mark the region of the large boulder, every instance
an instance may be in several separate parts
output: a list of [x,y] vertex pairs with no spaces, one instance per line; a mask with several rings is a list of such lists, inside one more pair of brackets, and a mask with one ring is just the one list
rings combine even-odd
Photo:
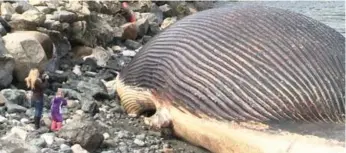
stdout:
[[87,21],[78,21],[73,23],[72,26],[72,37],[71,41],[85,45],[90,47],[94,47],[99,45],[103,46],[112,41],[115,35],[114,30],[114,28],[109,25],[106,20],[100,17],[96,14],[93,14],[88,17]]
[[25,139],[27,135],[27,132],[24,130],[18,127],[13,127],[9,133],[5,136],[0,139],[0,152],[3,153],[13,153],[17,152],[24,153],[38,153],[40,152],[39,148],[26,143]]
[[47,56],[50,57],[52,56],[52,42],[49,37],[45,34],[39,32],[33,31],[19,31],[14,33],[8,34],[3,37],[8,53],[14,57],[16,65],[14,71],[15,76],[18,81],[23,82],[31,68],[37,67],[43,70],[47,64],[48,60]]
[[78,18],[84,18],[86,16],[90,15],[89,4],[88,6],[87,2],[83,1],[70,1],[66,4],[65,9],[68,11],[75,12],[77,14]]
[[26,11],[33,9],[34,9],[36,8],[28,3],[29,2],[23,1],[17,1],[17,2],[12,4],[13,7],[16,13],[22,14],[23,13]]
[[30,104],[28,98],[27,100],[27,96],[25,90],[15,89],[4,89],[0,91],[0,95],[1,93],[8,101],[8,102],[19,105],[24,106],[28,108],[30,107]]
[[43,24],[46,19],[46,15],[38,10],[33,9],[31,10],[26,11],[22,14],[16,14],[18,13],[13,14],[11,19],[12,21],[21,20],[25,20],[29,22],[34,23],[38,25],[43,25]]
[[35,31],[37,29],[38,25],[34,22],[29,21],[24,19],[16,19],[18,20],[13,20],[9,22],[8,21],[8,25],[12,28],[11,29],[12,32],[19,31]]
[[11,83],[13,79],[12,74],[13,71],[15,66],[15,62],[13,57],[12,56],[12,55],[6,53],[7,51],[7,50],[4,45],[2,38],[0,36],[0,68],[1,66],[0,73],[0,89],[2,89],[9,86]]
[[101,126],[101,125],[94,121],[89,119],[81,120],[76,119],[70,122],[69,122],[65,125],[63,127],[57,134],[58,137],[70,140],[71,144],[79,144],[85,149],[90,152],[94,152],[97,148],[99,148],[102,143],[104,140],[103,134],[105,130],[105,128]]
[[5,2],[0,4],[1,5],[0,9],[1,11],[0,13],[2,17],[6,20],[10,20],[12,16],[15,12],[15,10],[12,6],[11,3]]

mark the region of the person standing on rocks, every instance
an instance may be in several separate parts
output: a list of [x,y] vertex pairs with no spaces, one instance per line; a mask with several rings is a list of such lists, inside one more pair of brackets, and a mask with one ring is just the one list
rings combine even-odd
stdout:
[[34,119],[35,129],[39,129],[40,127],[40,121],[42,116],[44,101],[44,91],[46,88],[48,84],[48,78],[49,78],[47,74],[43,74],[41,80],[39,70],[36,68],[32,68],[34,69],[31,69],[28,75],[25,79],[26,84],[28,88],[30,88],[32,92],[31,103],[34,104],[35,108],[35,114]]
[[66,106],[67,104],[67,102],[64,98],[63,92],[62,92],[60,88],[59,88],[57,92],[55,97],[52,99],[51,106],[51,119],[52,117],[51,130],[54,131],[59,131],[61,129],[62,125],[63,117],[61,111],[62,113],[62,106]]

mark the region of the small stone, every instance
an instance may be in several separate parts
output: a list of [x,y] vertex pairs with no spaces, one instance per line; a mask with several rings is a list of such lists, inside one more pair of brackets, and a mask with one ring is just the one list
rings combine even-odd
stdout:
[[126,50],[122,52],[122,55],[125,56],[134,57],[136,54],[136,52],[132,50]]
[[119,46],[115,45],[116,46],[112,46],[112,50],[116,52],[118,52],[122,50],[123,49]]
[[75,13],[63,10],[59,11],[54,12],[54,20],[62,22],[66,22],[71,23],[76,21],[77,19],[77,15]]
[[127,131],[121,130],[123,131],[119,131],[117,137],[120,138],[128,138],[129,136],[129,132]]
[[55,153],[57,152],[50,148],[44,148],[40,150],[42,151],[40,152],[45,153]]
[[76,114],[81,115],[85,114],[84,113],[84,111],[82,110],[78,110],[77,109]]
[[8,119],[0,115],[0,124],[5,123],[7,120]]
[[79,102],[78,100],[67,100],[67,107],[70,108],[74,108],[78,106]]
[[149,28],[149,22],[147,18],[144,18],[140,19],[136,22],[137,32],[139,36],[144,36],[147,32]]
[[82,148],[79,144],[76,144],[71,147],[71,148],[73,152],[74,153],[88,153],[88,151]]
[[109,138],[111,136],[107,133],[104,133],[103,136],[105,140]]
[[112,150],[107,150],[109,151],[103,151],[100,153],[116,153],[116,152]]
[[136,143],[137,145],[142,147],[145,146],[145,142],[136,138],[134,141],[135,145]]
[[45,133],[41,135],[41,138],[43,138],[49,147],[50,146],[53,144],[55,135],[54,133]]
[[127,39],[124,44],[124,45],[130,49],[134,49],[133,50],[137,49],[141,47],[141,44],[133,40]]
[[73,69],[73,73],[77,75],[77,76],[81,76],[82,75],[81,68],[80,70],[81,66],[79,65],[75,65]]
[[60,151],[58,152],[63,153],[72,153],[72,151],[71,147],[65,144],[61,144],[60,147]]
[[11,19],[12,15],[12,14],[16,13],[15,10],[11,4],[7,2],[3,2],[5,3],[0,4],[1,6],[0,10],[2,11],[0,13],[3,18],[8,21]]
[[168,27],[177,21],[177,17],[170,17],[168,18],[167,18],[162,22],[161,27],[163,29],[167,28]]
[[46,6],[37,6],[36,8],[41,12],[45,14],[49,14],[53,12],[51,11],[54,10]]
[[28,124],[29,123],[29,119],[25,118],[23,118],[19,121],[23,124]]
[[35,138],[37,139],[32,139],[30,142],[30,144],[35,146],[40,147],[42,148],[46,146],[46,143],[44,139],[42,138]]
[[145,140],[146,134],[144,133],[139,135],[138,136],[137,134],[136,139],[143,140],[141,141]]
[[172,8],[167,4],[165,4],[158,7],[162,10],[164,16],[167,17],[172,17],[172,16],[174,12]]
[[124,39],[128,39],[135,40],[137,37],[137,28],[135,23],[127,23],[121,26],[121,27],[123,30],[122,38]]

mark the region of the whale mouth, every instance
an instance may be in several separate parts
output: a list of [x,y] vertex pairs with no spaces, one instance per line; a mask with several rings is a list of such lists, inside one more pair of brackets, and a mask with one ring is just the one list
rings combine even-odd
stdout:
[[132,117],[137,117],[142,116],[149,117],[155,114],[156,110],[156,107],[154,103],[151,98],[151,94],[150,91],[142,88],[131,86],[125,85],[117,76],[116,81],[116,91],[119,97],[121,106],[122,106],[127,114]]

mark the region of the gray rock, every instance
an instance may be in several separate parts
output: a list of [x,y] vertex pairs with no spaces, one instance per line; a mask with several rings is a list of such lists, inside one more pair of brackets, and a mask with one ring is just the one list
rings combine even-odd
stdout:
[[31,106],[28,99],[27,100],[27,96],[25,90],[15,89],[4,89],[0,91],[1,94],[7,99],[9,103],[15,104],[26,107],[27,108],[29,108]]
[[54,17],[52,18],[57,21],[64,22],[72,23],[76,21],[77,19],[77,15],[75,13],[63,10],[59,11],[55,11],[53,14]]
[[71,99],[76,99],[80,101],[85,99],[82,98],[82,95],[78,92],[72,89],[62,88],[61,87],[62,92],[66,95],[64,96]]
[[[3,45],[1,37],[0,36],[0,68],[1,66],[0,73],[0,89],[2,89],[8,87],[11,83],[13,79],[12,73],[14,70],[15,65],[15,61],[13,57],[9,54],[3,54],[1,53],[2,51],[6,51]],[[3,49],[5,50],[2,50]]]
[[29,123],[29,119],[25,118],[23,118],[19,121],[23,124],[28,124]]
[[124,44],[124,45],[130,49],[134,49],[133,50],[140,48],[142,45],[139,43],[135,41],[128,39],[127,39]]
[[7,120],[8,119],[0,115],[0,124],[5,123]]
[[29,2],[23,1],[17,1],[17,2],[12,4],[13,7],[16,13],[22,14],[23,13],[26,11],[30,10],[31,9],[36,9],[36,8],[28,3]]
[[94,98],[98,98],[98,97],[102,98],[103,97],[107,97],[108,95],[107,89],[106,87],[101,80],[97,79],[90,79],[88,82],[84,81],[80,81],[77,85],[77,90],[80,92],[84,93],[93,97]]
[[41,148],[41,153],[56,153],[58,152],[50,148],[43,148],[42,150]]
[[130,137],[130,133],[128,131],[122,130],[118,132],[117,137],[122,139],[123,138],[129,138]]
[[121,153],[128,153],[129,151],[128,147],[126,146],[122,146],[118,147],[118,148]]
[[136,138],[134,141],[135,144],[142,147],[145,146],[145,142]]
[[109,151],[103,151],[100,153],[116,153],[116,152],[112,150],[107,150]]
[[49,14],[52,13],[53,9],[46,6],[37,6],[36,8],[41,12],[45,14]]
[[[58,31],[52,30],[43,30],[37,29],[41,32],[47,34],[54,43],[55,48],[56,52],[56,53],[58,60],[57,62],[59,63],[60,58],[64,56],[69,52],[71,51],[71,45],[68,39],[68,38]],[[61,29],[59,30],[63,30],[63,25],[68,23],[61,23],[60,27]]]
[[149,22],[147,18],[143,18],[136,21],[137,32],[139,36],[143,36],[148,32],[149,26]]
[[171,5],[166,4],[159,6],[159,7],[163,13],[163,14],[165,18],[168,17],[172,17],[174,15],[174,11],[173,10],[170,6]]
[[106,14],[115,14],[121,10],[121,3],[119,2],[107,1],[103,1],[100,3],[102,3],[100,12]]
[[[11,32],[11,28],[9,24],[8,25],[7,21],[5,21],[0,15],[0,23],[3,27],[4,29],[5,27],[6,32]],[[4,36],[3,34],[2,36]]]
[[102,133],[106,130],[94,121],[90,120],[74,120],[74,121],[67,123],[57,134],[57,136],[62,138],[71,140],[72,145],[73,144],[79,144],[85,149],[90,152],[92,152],[99,148],[102,143],[104,139]]
[[61,144],[60,147],[59,153],[72,153],[72,151],[71,147],[65,144]]
[[60,21],[50,20],[45,20],[44,25],[43,23],[43,27],[44,27],[48,29],[60,31],[61,29],[61,22]]
[[159,24],[155,23],[150,23],[149,28],[149,32],[148,33],[152,36],[156,35],[156,34],[160,33],[161,30]]
[[0,13],[3,18],[8,21],[12,18],[12,16],[15,12],[15,10],[11,4],[12,3],[5,2],[1,4],[1,9],[0,7],[1,12]]
[[45,140],[46,144],[49,146],[51,146],[53,144],[55,135],[54,133],[45,133],[40,136],[40,137]]
[[174,23],[178,20],[177,17],[168,17],[170,18],[165,18],[161,25],[161,29],[164,29],[168,27]]
[[[17,20],[13,20],[7,23],[11,26],[11,31],[35,31],[37,29],[38,25],[34,22],[23,19],[15,19]],[[8,32],[7,36],[9,34]]]
[[75,22],[72,25],[72,40],[90,47],[101,46],[105,45],[113,40],[114,36],[114,28],[109,25],[104,19],[96,15],[91,14],[89,18],[88,22],[83,21]]
[[124,24],[127,23],[127,22],[124,16],[123,16],[119,14],[112,15],[104,14],[97,14],[99,18],[100,17],[106,21],[111,27],[116,28],[114,27],[119,27]]
[[8,114],[9,113],[19,113],[26,112],[27,108],[24,107],[16,104],[11,103],[7,103],[6,106]]
[[146,137],[146,134],[144,133],[142,134],[140,134],[136,136],[136,139],[144,141]]
[[[0,38],[0,68],[1,66],[0,73],[0,89],[2,89],[10,85],[13,79],[12,73],[14,69],[15,65],[15,61],[13,57],[9,54],[7,54],[8,52],[1,37]],[[0,25],[2,24],[1,21],[1,17],[0,20]],[[2,25],[1,27],[3,27]]]
[[12,15],[11,19],[12,21],[19,20],[24,20],[34,23],[38,25],[42,25],[46,19],[46,18],[45,14],[37,10],[33,9],[26,11],[22,14],[18,14],[16,13]]
[[73,153],[88,153],[88,151],[84,149],[81,145],[77,144],[73,145],[71,148]]
[[92,114],[96,114],[94,113],[98,112],[98,105],[91,99],[84,98],[81,103],[82,103],[81,105],[81,109],[85,112]]
[[36,138],[31,140],[30,140],[29,144],[42,148],[44,148],[46,145],[46,143],[44,139],[42,138]]
[[156,16],[156,20],[152,22],[155,22],[159,24],[162,22],[164,17],[163,12],[155,3],[152,3],[151,6],[151,13],[152,13]]
[[54,141],[57,145],[61,145],[66,143],[67,141],[65,139],[57,137],[56,138],[55,136]]
[[0,23],[0,36],[3,36],[7,34],[7,32],[4,26]]
[[107,63],[111,56],[111,53],[103,48],[101,47],[97,47],[93,49],[93,52],[91,56],[96,60],[97,65],[101,67],[105,67]]
[[43,69],[46,65],[48,61],[47,57],[51,57],[52,51],[52,42],[48,35],[35,31],[20,31],[11,33],[3,37],[5,44],[5,46],[10,54],[14,57],[15,61],[15,66],[14,73],[16,77],[18,82],[23,82],[27,76],[31,68],[36,67]]
[[136,52],[132,50],[124,50],[122,53],[123,57],[124,56],[134,57],[136,54]]
[[6,107],[4,106],[0,106],[0,114],[4,114],[6,111]]
[[14,152],[27,153],[37,153],[40,151],[39,148],[36,147],[32,145],[30,145],[23,140],[17,136],[16,135],[12,135],[12,136],[4,138],[3,137],[0,141],[0,144],[1,152],[16,153]]

